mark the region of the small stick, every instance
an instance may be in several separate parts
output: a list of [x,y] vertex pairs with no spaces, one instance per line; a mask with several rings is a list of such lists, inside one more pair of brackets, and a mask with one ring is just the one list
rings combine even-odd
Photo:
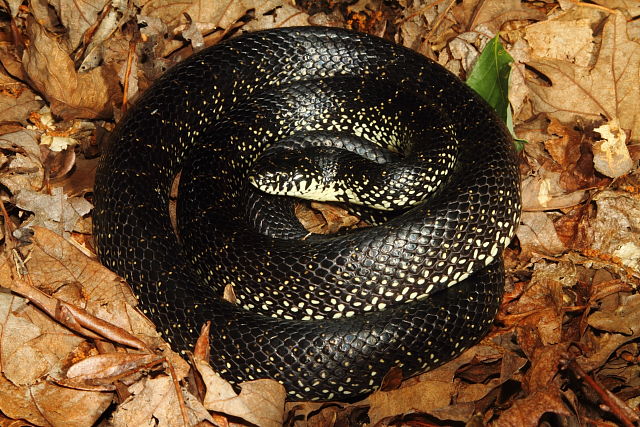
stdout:
[[601,385],[595,378],[587,374],[577,362],[572,358],[568,357],[561,361],[563,368],[570,370],[577,378],[582,380],[594,390],[600,397],[603,403],[600,409],[607,410],[620,420],[625,427],[635,427],[634,422],[640,421],[640,417],[623,401]]

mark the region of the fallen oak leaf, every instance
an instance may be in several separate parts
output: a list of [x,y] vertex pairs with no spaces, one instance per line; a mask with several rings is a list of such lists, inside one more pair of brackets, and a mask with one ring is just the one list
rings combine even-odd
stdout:
[[[12,283],[12,291],[25,296],[49,316],[80,334],[87,337],[97,339],[105,339],[151,353],[149,346],[126,330],[112,323],[91,314],[85,310],[67,302],[46,294],[31,284],[31,277],[28,273],[25,280],[11,271]],[[167,365],[171,375],[178,402],[185,424],[188,424],[188,415],[178,383],[177,375],[172,364],[168,363]],[[78,389],[94,391],[98,389],[72,380],[64,386],[76,385]],[[72,245],[60,238],[62,240],[53,240],[68,251],[77,251]],[[153,360],[149,363],[153,365],[158,363],[158,360],[167,360],[164,358],[158,359],[157,356],[149,355]],[[52,233],[44,228],[37,231],[42,234]],[[69,264],[66,270],[71,270]],[[66,381],[57,381],[62,384]],[[84,257],[85,262],[89,259]],[[35,267],[42,267],[42,264]],[[64,253],[65,249],[60,252]]]
[[526,64],[551,80],[551,85],[537,84],[533,78],[526,81],[530,90],[534,113],[547,113],[564,122],[571,123],[578,117],[600,122],[603,116],[607,119],[619,119],[621,128],[629,132],[635,139],[640,133],[640,123],[636,100],[640,97],[640,87],[637,83],[638,70],[640,69],[640,44],[629,37],[627,31],[627,21],[622,13],[617,12],[609,15],[604,24],[601,43],[594,67],[581,67],[570,62],[552,59],[529,60]]
[[26,298],[51,317],[78,333],[86,337],[94,339],[106,339],[134,348],[142,350],[148,350],[148,346],[142,341],[123,329],[92,315],[85,310],[77,307],[46,294],[19,277],[14,277],[10,289],[14,292]]
[[146,343],[134,336],[127,331],[117,326],[92,315],[85,310],[62,301],[58,301],[56,308],[56,320],[63,319],[68,322],[64,324],[71,327],[76,331],[84,335],[91,335],[91,332],[95,333],[98,337],[137,349],[150,351]]
[[274,427],[281,426],[284,418],[284,412],[286,393],[284,387],[274,380],[264,379],[246,382],[239,385],[242,389],[240,395],[236,393],[231,385],[212,369],[205,360],[196,359],[196,367],[205,382],[207,390],[203,403],[206,409],[213,411],[240,418],[245,421],[257,425],[267,427]]
[[552,387],[538,390],[530,394],[525,398],[517,400],[506,410],[501,415],[492,425],[495,427],[536,427],[540,425],[538,420],[546,413],[552,413],[567,416],[573,415],[566,406],[556,388]]
[[144,369],[148,369],[163,363],[166,358],[154,354],[120,353],[107,353],[90,356],[74,364],[67,370],[66,378],[59,378],[49,377],[62,386],[80,390],[103,391],[112,391],[117,389],[114,383]]
[[[18,276],[9,266],[8,261],[0,273],[6,276],[10,284],[9,289],[29,299],[52,318],[61,321],[69,321],[68,326],[85,336],[115,341],[130,347],[148,351],[149,347],[145,343],[127,331],[133,331],[150,340],[156,339],[149,328],[150,323],[133,308],[135,300],[128,287],[124,286],[119,278],[96,261],[86,256],[71,243],[57,234],[40,227],[33,227],[34,235],[28,263],[28,275],[25,280]],[[76,298],[60,292],[74,283],[81,285]],[[59,293],[63,298],[58,298]]]
[[173,380],[167,376],[159,376],[154,378],[146,377],[127,388],[132,395],[117,407],[111,417],[109,425],[116,427],[143,426],[174,426],[178,425],[191,426],[196,425],[203,420],[213,424],[212,417],[197,399],[184,389],[180,389],[180,399],[184,400],[186,407],[180,406]]
[[76,382],[83,381],[99,384],[108,384],[142,369],[153,367],[165,361],[164,357],[153,354],[111,353],[107,353],[88,357],[74,364],[68,369],[66,374],[67,378]]
[[64,119],[87,118],[106,118],[111,116],[113,108],[112,103],[120,97],[117,78],[114,71],[106,66],[95,68],[86,73],[77,72],[74,64],[68,53],[64,50],[59,42],[48,35],[43,27],[34,19],[30,17],[26,26],[26,31],[30,42],[23,54],[23,67],[33,85],[50,103],[52,112]]
[[82,390],[74,390],[58,385],[51,381],[49,375],[68,354],[72,350],[82,344],[82,338],[55,322],[51,318],[19,296],[0,292],[0,364],[2,368],[0,375],[0,411],[9,416],[18,419],[22,418],[37,425],[93,425],[112,401],[112,394]]
[[584,356],[579,357],[577,361],[584,370],[589,372],[603,365],[618,348],[628,342],[637,339],[640,335],[640,294],[634,294],[626,296],[620,296],[621,305],[612,311],[598,311],[591,314],[587,320],[590,327],[607,333],[600,333],[593,337],[593,345],[594,351]]
[[502,382],[496,381],[486,385],[478,386],[470,385],[476,390],[468,390],[455,379],[463,369],[475,364],[491,364],[500,358],[504,350],[494,345],[491,341],[493,337],[490,335],[479,344],[470,348],[455,359],[433,370],[404,381],[400,389],[389,391],[376,391],[365,400],[370,404],[369,417],[372,424],[394,420],[401,415],[411,412],[426,414],[444,420],[452,420],[468,422],[475,412],[475,402],[458,401],[458,396],[468,397],[488,394]]
[[240,384],[241,394],[237,394],[232,385],[215,372],[208,363],[210,350],[209,334],[211,323],[207,321],[202,327],[193,352],[192,364],[195,368],[194,376],[198,393],[203,396],[202,401],[205,408],[227,415],[241,418],[253,424],[263,426],[280,425],[284,419],[285,390],[283,386],[274,380],[268,379],[261,379]]

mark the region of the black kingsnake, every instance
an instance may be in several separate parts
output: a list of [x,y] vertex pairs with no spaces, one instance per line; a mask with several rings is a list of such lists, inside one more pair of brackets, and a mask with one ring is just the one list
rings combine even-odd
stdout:
[[[290,399],[349,399],[375,389],[390,368],[398,365],[406,376],[437,366],[474,344],[486,333],[497,311],[504,283],[501,253],[512,237],[520,212],[519,179],[512,139],[490,107],[458,79],[437,64],[412,51],[372,36],[331,28],[306,27],[278,29],[242,35],[196,54],[169,70],[139,100],[116,127],[98,168],[95,187],[94,229],[100,260],[130,282],[145,312],[177,350],[191,348],[204,321],[211,320],[211,364],[232,383],[270,376],[285,384]],[[279,235],[294,220],[289,197],[262,196],[246,182],[251,163],[271,144],[318,132],[322,139],[348,134],[344,139],[382,141],[410,159],[432,132],[454,158],[452,170],[441,175],[433,197],[378,226],[335,235],[300,239],[272,238],[256,230]],[[173,231],[168,212],[170,188],[179,171],[179,242]],[[226,285],[232,285],[239,304],[224,302],[219,296]]]

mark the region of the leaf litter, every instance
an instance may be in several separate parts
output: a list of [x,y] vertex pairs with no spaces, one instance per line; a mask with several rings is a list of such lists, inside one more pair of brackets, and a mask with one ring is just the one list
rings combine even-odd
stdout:
[[[562,424],[637,425],[640,405],[640,297],[640,186],[637,167],[640,156],[639,132],[640,12],[637,3],[621,0],[576,1],[420,0],[323,2],[275,0],[163,1],[141,2],[8,2],[4,12],[0,104],[0,154],[4,243],[0,265],[0,421],[48,425],[350,425],[519,425]],[[528,141],[520,158],[524,212],[517,238],[505,252],[509,284],[493,330],[481,343],[436,370],[402,381],[401,371],[388,373],[383,389],[356,403],[285,403],[283,389],[272,380],[243,385],[240,395],[208,367],[206,352],[198,350],[188,363],[170,350],[136,307],[135,297],[123,281],[100,265],[94,256],[87,210],[96,158],[104,138],[122,112],[123,86],[128,88],[126,100],[134,98],[168,67],[198,49],[239,32],[318,22],[370,32],[409,46],[466,78],[483,47],[498,33],[513,59],[509,90],[516,135]],[[322,231],[353,225],[357,222],[336,207],[303,213]]]

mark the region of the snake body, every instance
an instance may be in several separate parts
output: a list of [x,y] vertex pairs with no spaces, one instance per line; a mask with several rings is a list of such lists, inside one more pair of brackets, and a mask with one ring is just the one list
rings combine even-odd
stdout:
[[[453,75],[419,54],[375,37],[339,29],[308,27],[271,30],[242,35],[197,53],[166,72],[138,101],[115,128],[98,167],[94,195],[94,230],[100,260],[131,283],[143,310],[177,350],[190,350],[204,321],[211,321],[211,364],[232,383],[261,378],[273,378],[285,385],[290,399],[349,399],[374,390],[391,367],[399,367],[406,376],[437,366],[474,344],[485,334],[496,315],[504,282],[501,253],[512,237],[520,214],[519,179],[511,137],[489,106]],[[284,141],[314,140],[313,134],[319,135],[311,145],[342,139],[341,148],[353,148],[381,164],[404,160],[433,173],[426,200],[404,210],[382,225],[339,234],[301,239],[304,231],[294,218],[291,198],[264,195],[247,181],[250,169],[263,154]],[[168,206],[172,183],[180,171],[178,236],[172,228]],[[232,287],[238,303],[233,304],[220,298],[225,287]],[[395,153],[389,159],[376,153],[389,149]],[[387,196],[381,204],[392,204],[398,196]],[[349,185],[368,188],[363,178]],[[367,155],[367,143],[379,147]]]

